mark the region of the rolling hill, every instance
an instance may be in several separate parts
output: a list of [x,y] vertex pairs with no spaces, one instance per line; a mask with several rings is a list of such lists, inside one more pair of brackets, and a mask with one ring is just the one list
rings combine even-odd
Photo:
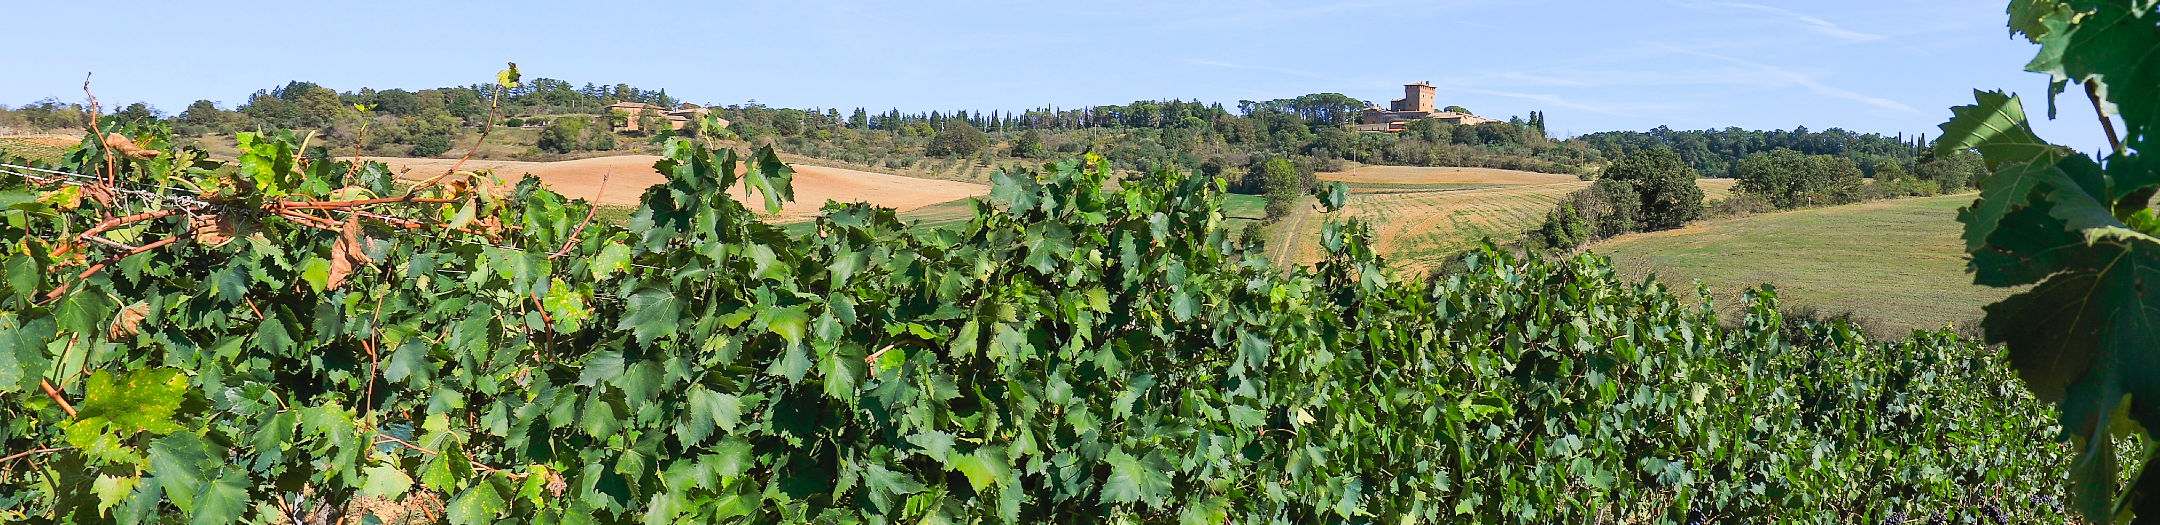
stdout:
[[1641,276],[1653,274],[1669,285],[1685,291],[1697,279],[1709,288],[1723,313],[1736,311],[1740,295],[1749,287],[1773,283],[1786,306],[1811,307],[1826,313],[1850,312],[1887,330],[1934,329],[1980,318],[1982,306],[2007,296],[2015,291],[1973,285],[1965,270],[1966,259],[1956,209],[1973,201],[1972,194],[1906,199],[1773,213],[1699,223],[1677,230],[1623,236],[1590,245],[1589,251],[1610,257],[1616,268]]

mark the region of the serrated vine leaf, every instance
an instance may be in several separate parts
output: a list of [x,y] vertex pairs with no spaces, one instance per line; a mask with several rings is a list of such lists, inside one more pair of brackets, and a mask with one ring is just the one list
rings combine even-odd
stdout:
[[745,185],[757,191],[762,200],[766,213],[779,213],[783,204],[794,200],[794,191],[792,185],[794,170],[783,163],[772,146],[766,145],[757,152],[750,170],[745,175]]
[[[2014,0],[2008,9],[2010,28],[2042,46],[2026,69],[2051,75],[2050,100],[2071,82],[2083,83],[2112,138],[2114,128],[2107,115],[2121,114],[2126,134],[2113,155],[2096,160],[2044,142],[2032,132],[2016,97],[1977,92],[1978,105],[1955,108],[1935,151],[1941,155],[1964,149],[1980,151],[1993,173],[1981,181],[1981,199],[1960,212],[1977,285],[2034,287],[1988,307],[1983,324],[1988,342],[2005,343],[2009,361],[2030,391],[2060,410],[2058,420],[2076,448],[2068,473],[2072,512],[2086,522],[2103,523],[2135,515],[2139,522],[2160,514],[2160,501],[2148,496],[2160,488],[2160,477],[2146,476],[2122,487],[2116,455],[2117,438],[2160,428],[2160,415],[2144,407],[2160,399],[2160,303],[2144,289],[2160,277],[2160,240],[2125,221],[2151,227],[2149,206],[2160,177],[2141,153],[2148,147],[2146,133],[2160,116],[2160,66],[2152,51],[2160,46],[2160,18],[2146,5],[2091,1]],[[2136,457],[2137,469],[2149,471],[2155,458]]]
[[156,435],[174,432],[183,428],[171,420],[182,401],[182,394],[187,388],[187,379],[178,370],[169,368],[154,368],[135,371],[117,378],[105,371],[94,372],[85,384],[85,394],[75,421],[71,422],[69,428],[70,442],[86,444],[97,434],[109,432],[123,438],[143,431]]
[[401,469],[386,465],[371,466],[365,470],[366,481],[362,487],[362,493],[374,497],[395,500],[403,496],[413,485],[413,480]]
[[1159,506],[1163,498],[1169,495],[1172,483],[1166,472],[1170,469],[1157,455],[1151,454],[1143,458],[1136,458],[1120,450],[1113,450],[1106,459],[1111,471],[1109,476],[1102,486],[1102,498],[1107,503],[1123,503],[1144,502],[1151,506]]
[[481,482],[475,484],[446,505],[448,521],[455,525],[472,525],[493,523],[507,507],[505,501],[495,488],[493,483]]
[[190,523],[194,525],[218,525],[237,523],[251,502],[248,489],[248,482],[243,475],[228,473],[205,485],[200,493],[193,498],[194,507]]
[[2032,131],[2017,97],[1995,92],[1974,91],[1979,104],[1951,108],[1956,117],[1940,126],[1945,132],[1935,147],[1942,154],[1962,149],[1975,149],[1981,152],[1988,165],[1998,171],[1979,181],[1983,196],[1960,217],[1966,224],[1965,234],[1968,250],[1975,250],[1984,244],[2004,215],[2014,207],[2024,205],[2023,198],[2043,181],[2048,170],[2071,153],[2068,149],[2043,142]]

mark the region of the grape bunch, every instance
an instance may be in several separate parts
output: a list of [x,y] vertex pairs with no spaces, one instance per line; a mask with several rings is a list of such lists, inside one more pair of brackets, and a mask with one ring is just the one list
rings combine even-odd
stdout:
[[1903,525],[1906,519],[1906,513],[1899,511],[1891,514],[1883,521],[1883,525]]
[[1705,525],[1707,522],[1707,515],[1696,509],[1690,509],[1687,514],[1686,525]]
[[2030,497],[2031,503],[2036,506],[2046,506],[2052,511],[2058,513],[2062,512],[2062,507],[2059,501],[2050,494],[2038,494]]
[[1998,503],[1990,501],[1983,504],[1980,508],[1981,513],[1996,525],[2007,525],[2007,519]]

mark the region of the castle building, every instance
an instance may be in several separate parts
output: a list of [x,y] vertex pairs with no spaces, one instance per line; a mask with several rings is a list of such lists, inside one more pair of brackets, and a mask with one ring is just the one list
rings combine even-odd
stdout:
[[1358,131],[1375,132],[1401,132],[1408,121],[1420,119],[1435,119],[1457,125],[1473,125],[1490,121],[1467,113],[1435,110],[1435,88],[1428,82],[1405,84],[1405,98],[1390,101],[1390,107],[1384,110],[1378,107],[1368,107],[1362,111]]
[[[641,131],[640,117],[658,116],[666,119],[671,129],[679,130],[685,127],[690,120],[704,117],[710,113],[710,109],[700,107],[684,102],[678,109],[662,111],[661,107],[639,102],[619,102],[605,108],[610,112],[622,112],[630,116],[626,122],[617,128],[618,131]],[[729,125],[727,119],[717,119],[722,129]]]

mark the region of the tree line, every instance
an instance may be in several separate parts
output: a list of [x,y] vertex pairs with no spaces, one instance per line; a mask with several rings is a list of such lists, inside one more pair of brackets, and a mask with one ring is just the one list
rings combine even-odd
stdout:
[[1877,165],[1894,162],[1908,169],[1922,156],[1927,144],[1925,136],[1906,137],[1902,135],[1863,134],[1837,128],[1814,133],[1802,125],[1792,130],[1749,130],[1733,127],[1717,130],[1680,131],[1661,126],[1645,132],[1621,131],[1595,133],[1579,137],[1586,143],[1614,157],[1623,156],[1630,152],[1663,147],[1673,150],[1691,168],[1704,177],[1737,178],[1740,160],[1753,154],[1785,149],[1808,155],[1831,155],[1849,159],[1865,173],[1872,174]]
[[1600,173],[1591,187],[1569,194],[1536,228],[1526,234],[1523,244],[1534,249],[1570,250],[1591,241],[1631,233],[1673,229],[1707,216],[1727,216],[1896,198],[1966,192],[1986,168],[1979,155],[1960,149],[1938,154],[1932,147],[1918,155],[1911,170],[1884,158],[1868,174],[1850,157],[1831,154],[1809,154],[1783,147],[1748,154],[1737,161],[1732,170],[1737,182],[1732,196],[1715,203],[1706,203],[1696,181],[1699,172],[1675,149],[1664,147],[1636,150]]

